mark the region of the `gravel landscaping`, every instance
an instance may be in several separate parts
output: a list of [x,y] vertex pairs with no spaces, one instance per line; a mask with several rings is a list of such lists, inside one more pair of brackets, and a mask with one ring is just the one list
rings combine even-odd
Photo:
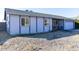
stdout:
[[59,31],[47,33],[38,34],[30,35],[26,35],[13,37],[9,35],[5,32],[0,32],[0,50],[3,51],[79,51],[79,30],[75,30],[71,31]]

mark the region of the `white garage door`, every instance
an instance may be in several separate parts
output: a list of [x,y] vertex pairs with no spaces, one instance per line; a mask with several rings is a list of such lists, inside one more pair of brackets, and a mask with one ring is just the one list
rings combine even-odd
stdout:
[[72,30],[74,28],[74,24],[73,21],[64,21],[64,30]]

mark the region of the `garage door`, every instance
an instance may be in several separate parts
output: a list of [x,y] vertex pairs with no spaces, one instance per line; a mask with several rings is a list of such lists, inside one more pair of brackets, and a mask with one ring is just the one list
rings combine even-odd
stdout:
[[72,30],[74,28],[74,24],[73,21],[64,21],[64,30]]

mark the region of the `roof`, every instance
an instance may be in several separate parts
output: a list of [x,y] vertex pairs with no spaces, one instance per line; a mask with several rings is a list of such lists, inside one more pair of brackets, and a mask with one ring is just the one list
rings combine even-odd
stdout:
[[25,11],[13,9],[5,8],[5,17],[7,13],[8,14],[21,15],[25,15],[32,16],[45,17],[53,18],[60,19],[71,19],[66,17],[55,15],[47,14],[35,12],[29,11]]

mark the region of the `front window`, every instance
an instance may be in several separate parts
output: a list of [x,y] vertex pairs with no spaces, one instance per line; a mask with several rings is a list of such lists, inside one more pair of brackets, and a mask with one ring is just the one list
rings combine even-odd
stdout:
[[21,25],[23,26],[27,26],[29,23],[29,18],[28,17],[25,17],[21,18]]
[[45,26],[48,25],[48,21],[46,20],[44,20],[44,24]]

